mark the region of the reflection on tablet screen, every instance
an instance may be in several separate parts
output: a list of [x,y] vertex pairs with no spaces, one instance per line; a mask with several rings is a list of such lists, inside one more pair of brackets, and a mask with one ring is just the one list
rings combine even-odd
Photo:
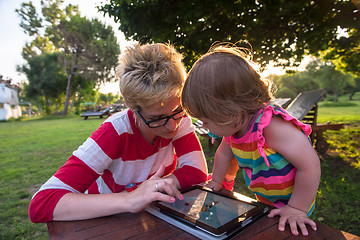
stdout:
[[190,217],[198,221],[211,226],[214,228],[218,228],[236,218],[237,218],[255,207],[255,206],[241,202],[209,192],[198,189],[193,190],[188,192],[183,193],[184,200],[180,200],[176,199],[175,203],[162,203],[170,208]]

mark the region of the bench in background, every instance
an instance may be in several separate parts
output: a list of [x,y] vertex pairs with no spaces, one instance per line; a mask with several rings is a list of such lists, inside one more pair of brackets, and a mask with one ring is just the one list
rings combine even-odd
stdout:
[[88,117],[96,117],[103,118],[105,116],[110,116],[111,114],[110,109],[111,111],[111,107],[109,107],[105,109],[100,111],[91,111],[85,112],[80,115],[82,117],[84,117],[84,120],[88,119]]
[[315,143],[315,149],[320,153],[326,153],[329,146],[327,142],[323,136],[323,132],[330,130],[339,130],[343,128],[345,124],[331,124],[330,122],[323,124],[317,124],[318,107],[318,103],[322,98],[325,93],[325,89],[320,89],[318,90],[313,90],[299,93],[297,97],[292,101],[286,109],[287,112],[291,115],[304,123],[311,125],[312,131],[310,137],[313,143]]

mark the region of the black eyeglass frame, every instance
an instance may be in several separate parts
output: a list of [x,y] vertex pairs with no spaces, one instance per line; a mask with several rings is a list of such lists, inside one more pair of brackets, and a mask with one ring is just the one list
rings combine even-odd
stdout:
[[[183,115],[181,115],[181,117],[175,119],[174,116],[184,111],[185,110],[181,110],[181,111],[175,113],[169,116],[163,117],[155,120],[149,121],[145,120],[143,116],[141,115],[139,111],[136,111],[137,114],[149,128],[155,128],[160,127],[166,125],[171,118],[175,120],[178,120],[183,118],[186,114],[187,113],[183,113]],[[164,123],[160,125],[156,126],[150,126],[151,123],[163,120],[166,119]]]

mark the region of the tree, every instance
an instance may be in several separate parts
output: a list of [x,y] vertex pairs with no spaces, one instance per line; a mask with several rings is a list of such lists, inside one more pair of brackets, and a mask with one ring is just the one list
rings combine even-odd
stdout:
[[349,100],[353,100],[353,96],[354,96],[356,92],[360,91],[360,77],[356,77],[351,80],[350,79],[350,83],[348,87],[348,88],[344,89],[347,90],[349,93],[350,91]]
[[[332,61],[335,65],[337,69],[342,71],[346,73],[350,73],[360,78],[360,26],[359,21],[354,19],[354,21],[350,22],[348,26],[344,31],[343,36],[338,37],[337,41],[334,42],[330,48],[323,52],[323,58]],[[358,9],[360,9],[360,1],[353,1],[358,3]]]
[[[70,4],[66,6],[64,10],[59,9],[64,0],[50,0],[46,2],[42,1],[42,16],[38,15],[35,8],[31,2],[22,4],[20,9],[16,10],[22,19],[20,26],[22,27],[27,34],[34,37],[33,41],[25,46],[23,50],[23,57],[28,61],[35,56],[57,51],[61,53],[62,57],[63,70],[67,78],[66,92],[63,111],[63,115],[67,114],[69,106],[70,100],[76,93],[72,92],[78,87],[73,84],[83,81],[89,81],[96,84],[111,80],[113,76],[113,69],[117,61],[117,56],[120,52],[116,37],[111,27],[106,26],[96,19],[89,20],[85,17],[81,17],[77,7]],[[80,81],[75,81],[76,75],[81,75]]]
[[45,108],[46,113],[50,114],[50,103],[61,97],[65,93],[66,79],[63,68],[59,65],[59,61],[60,53],[53,53],[51,54],[47,54],[35,56],[28,59],[28,64],[21,67],[21,68],[17,70],[22,72],[26,75],[29,82],[26,86],[25,90],[26,92],[26,97],[31,98],[37,98],[40,96],[44,96]]
[[342,94],[345,90],[357,82],[350,74],[345,74],[340,71],[336,70],[335,65],[330,61],[323,61],[319,58],[310,62],[306,67],[306,71],[300,71],[290,74],[278,76],[273,77],[273,80],[276,84],[279,90],[276,96],[279,97],[295,97],[299,92],[311,90],[319,88],[325,88],[329,94],[333,95],[336,103],[338,99],[338,96]]
[[94,99],[97,98],[98,92],[96,89],[95,83],[90,81],[86,81],[81,75],[76,75],[75,78],[74,86],[76,86],[76,88],[72,90],[76,93],[73,98],[73,102],[72,103],[75,108],[75,114],[80,114],[81,112],[81,104],[83,103],[90,102],[94,102]]
[[[240,40],[247,40],[252,46],[255,61],[264,66],[272,60],[277,61],[281,59],[284,65],[295,66],[299,64],[304,54],[315,54],[330,47],[337,47],[338,42],[337,35],[338,27],[352,31],[359,28],[359,13],[350,0],[316,0],[288,1],[281,0],[269,1],[225,1],[211,0],[207,1],[175,0],[163,1],[153,0],[141,1],[113,0],[99,8],[100,10],[114,18],[115,22],[120,22],[120,29],[126,37],[143,42],[171,42],[186,56],[185,63],[191,66],[200,55],[205,53],[215,41],[228,42],[236,42]],[[357,39],[350,36],[347,41],[354,43],[358,43]],[[244,47],[250,47],[246,43]]]
[[273,80],[279,90],[276,93],[276,97],[288,97],[293,98],[297,96],[299,92],[307,91],[319,88],[319,85],[315,78],[307,71],[299,71],[294,73],[283,75],[275,76],[274,75]]
[[101,105],[107,106],[106,105],[114,103],[116,99],[115,100],[115,96],[111,93],[107,93],[107,94],[100,93],[99,96],[98,103]]
[[116,38],[111,28],[107,28],[101,23],[95,19],[91,22],[84,18],[76,15],[67,20],[62,20],[58,26],[59,37],[60,35],[61,37],[57,43],[59,43],[58,47],[64,49],[64,67],[68,80],[66,91],[66,97],[63,114],[67,113],[68,106],[71,95],[72,87],[75,75],[81,73],[86,78],[96,82],[101,82],[110,81],[113,68],[117,61],[117,57],[120,51],[116,42]]
[[325,88],[326,88],[328,92],[333,94],[335,98],[335,102],[338,102],[338,98],[343,92],[345,88],[349,83],[352,78],[353,77],[349,74],[344,74],[340,71],[337,71],[334,64],[330,61],[325,61],[324,63],[323,61],[317,70],[316,73],[319,84],[320,82],[320,87]]
[[[61,18],[65,18],[66,17],[65,13],[58,7],[65,1],[61,0],[48,0],[47,5],[41,0],[42,12],[42,16],[38,14],[35,7],[31,1],[27,3],[25,2],[21,4],[21,8],[14,10],[17,12],[21,19],[20,25],[23,29],[24,33],[34,38],[30,43],[26,43],[22,51],[22,55],[25,60],[38,55],[55,52],[57,50],[51,41],[50,42],[49,36],[53,35],[53,29],[58,23]],[[70,4],[66,8],[66,12],[67,16],[72,16],[75,14],[79,14],[78,7]]]

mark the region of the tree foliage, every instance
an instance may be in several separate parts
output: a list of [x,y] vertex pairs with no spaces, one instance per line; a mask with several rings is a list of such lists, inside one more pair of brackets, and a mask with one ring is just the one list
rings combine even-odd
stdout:
[[89,20],[85,17],[81,17],[77,6],[69,4],[63,9],[60,7],[64,0],[50,0],[48,1],[41,1],[42,11],[42,15],[38,14],[35,8],[31,2],[26,3],[22,3],[21,8],[16,10],[22,19],[20,25],[29,36],[33,36],[33,40],[25,45],[23,52],[23,57],[29,62],[33,58],[40,55],[45,55],[50,53],[59,52],[62,57],[61,64],[67,80],[63,112],[64,116],[68,111],[70,99],[76,95],[76,91],[83,81],[90,81],[86,86],[92,86],[112,79],[113,69],[117,61],[117,57],[120,51],[115,35],[111,27],[105,25],[96,19]]
[[[316,0],[288,1],[283,0],[267,1],[225,1],[211,0],[207,1],[195,0],[170,0],[166,1],[150,0],[142,1],[110,0],[110,3],[105,4],[99,9],[113,18],[116,22],[120,22],[120,29],[126,37],[143,42],[171,42],[186,56],[185,61],[190,66],[202,54],[204,54],[215,41],[234,43],[243,40],[249,41],[253,49],[254,60],[264,66],[272,60],[277,61],[281,59],[284,65],[293,66],[299,64],[304,54],[315,54],[330,47],[337,48],[340,40],[336,38],[339,27],[349,32],[359,28],[359,13],[353,3],[349,0]],[[351,42],[357,42],[351,36],[347,40]]]
[[[43,102],[45,106],[45,110],[49,115],[50,111],[50,103],[54,102],[58,99],[63,95],[65,95],[66,79],[63,69],[58,60],[60,56],[59,53],[53,53],[51,54],[47,54],[35,56],[28,59],[28,64],[23,66],[18,70],[22,72],[26,75],[29,82],[26,86],[25,90],[27,98],[37,99],[40,97],[40,102]],[[39,96],[43,96],[43,100],[41,97]]]
[[22,3],[22,8],[20,9],[16,9],[16,11],[22,19],[20,25],[23,29],[24,33],[28,34],[30,36],[36,35],[38,33],[38,29],[42,27],[41,19],[39,19],[39,16],[34,5],[30,2],[28,3]]
[[325,88],[328,94],[333,95],[336,102],[339,96],[349,89],[349,87],[356,83],[356,79],[350,74],[345,74],[340,71],[336,70],[335,65],[330,61],[322,61],[319,59],[315,59],[308,64],[305,71],[301,71],[290,74],[272,77],[277,86],[279,90],[276,94],[277,97],[288,97],[293,98],[300,92],[307,91],[319,88]]
[[330,61],[322,61],[316,60],[311,62],[310,62],[306,69],[310,73],[311,73],[318,83],[321,88],[326,88],[328,93],[332,94],[336,102],[338,101],[338,97],[344,92],[345,87],[349,85],[350,81],[352,78],[350,74],[344,74],[340,71],[336,70],[335,65]]
[[[349,37],[342,37],[337,41],[336,46],[329,49],[323,52],[323,58],[332,61],[336,65],[337,69],[347,73],[351,73],[356,76],[360,77],[360,34],[359,29],[360,31],[360,26],[357,26],[357,29],[353,29],[350,31],[348,31]],[[349,40],[352,39],[352,41]]]
[[[66,99],[70,98],[71,89],[74,77],[78,74],[82,74],[84,78],[94,81],[103,82],[111,79],[111,71],[116,63],[119,52],[119,47],[116,42],[116,38],[111,28],[106,28],[102,23],[95,19],[90,22],[86,18],[75,15],[70,18],[70,20],[62,20],[58,26],[58,31],[60,38],[57,42],[59,48],[64,49],[65,58],[64,59],[64,66],[68,81]],[[65,101],[64,114],[66,114],[68,101]]]

